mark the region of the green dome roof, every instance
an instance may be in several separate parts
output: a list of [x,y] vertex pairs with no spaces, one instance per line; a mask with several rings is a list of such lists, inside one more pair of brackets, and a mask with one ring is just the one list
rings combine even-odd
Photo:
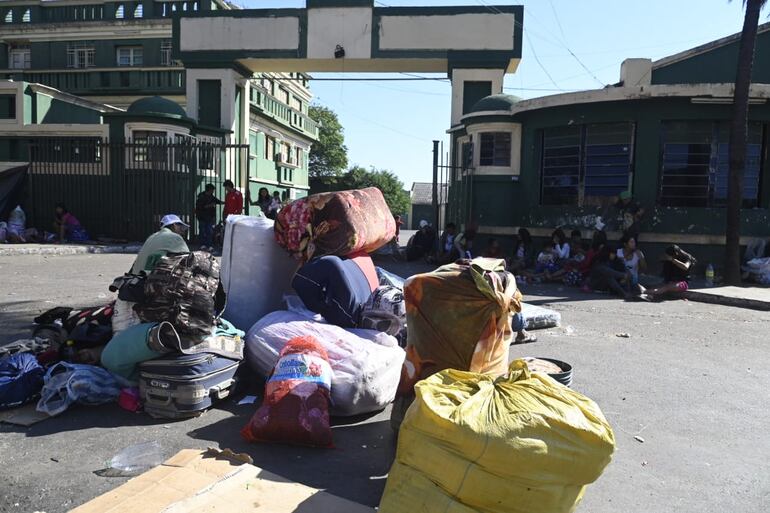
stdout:
[[500,94],[495,95],[491,95],[481,99],[471,108],[470,112],[495,111],[509,111],[513,105],[522,99],[514,95]]
[[186,113],[180,105],[168,99],[158,96],[153,96],[140,99],[135,101],[128,107],[127,112],[133,114],[153,114],[170,115],[183,118],[186,117]]

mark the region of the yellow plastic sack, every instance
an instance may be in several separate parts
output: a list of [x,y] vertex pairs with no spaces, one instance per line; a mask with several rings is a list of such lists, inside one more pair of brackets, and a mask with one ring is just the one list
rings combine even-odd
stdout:
[[615,445],[613,431],[597,405],[593,401],[540,373],[530,373],[523,359],[511,363],[509,374],[498,378],[488,375],[447,369],[416,384],[416,400],[407,412],[400,429],[396,460],[391,469],[379,509],[379,513],[471,513],[557,513],[573,511],[582,497],[586,485],[595,481],[610,461]]

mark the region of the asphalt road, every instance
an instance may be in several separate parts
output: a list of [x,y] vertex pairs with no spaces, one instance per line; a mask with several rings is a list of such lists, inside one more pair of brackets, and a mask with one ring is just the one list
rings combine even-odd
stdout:
[[[770,319],[767,313],[681,301],[661,304],[625,303],[605,296],[585,295],[565,287],[541,286],[524,290],[530,302],[558,309],[564,320],[561,328],[537,332],[538,343],[511,348],[511,357],[527,355],[552,357],[572,363],[575,369],[573,388],[597,401],[614,428],[618,447],[612,462],[600,479],[588,488],[578,513],[653,512],[701,513],[705,511],[766,512],[770,503],[770,445],[766,438],[770,384],[767,347]],[[94,475],[121,448],[143,441],[159,440],[167,457],[183,448],[226,447],[252,455],[256,465],[289,478],[371,506],[377,505],[396,446],[388,422],[389,411],[364,419],[340,419],[334,427],[335,450],[319,450],[243,442],[238,433],[255,409],[255,405],[237,405],[233,399],[198,418],[180,422],[160,422],[141,414],[131,414],[112,405],[92,408],[78,407],[29,428],[0,425],[0,512],[65,511],[123,483],[126,478],[107,478]],[[130,266],[133,257],[125,255],[41,256],[0,257],[0,344],[28,333],[28,323],[39,312],[57,305],[92,305],[109,301],[108,283]],[[423,269],[420,265],[384,264],[403,275]]]

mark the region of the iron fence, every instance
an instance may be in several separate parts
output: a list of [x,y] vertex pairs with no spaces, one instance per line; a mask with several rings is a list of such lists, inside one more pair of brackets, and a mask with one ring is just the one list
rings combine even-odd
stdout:
[[[37,228],[49,229],[53,222],[55,205],[63,202],[95,239],[140,241],[156,230],[163,215],[173,212],[191,226],[191,239],[196,235],[195,199],[207,184],[214,184],[216,197],[224,201],[224,182],[229,179],[238,187],[246,186],[248,145],[211,143],[187,139],[171,140],[165,138],[136,140],[107,141],[99,139],[63,138],[37,140],[29,143],[28,201],[27,205],[28,215]],[[222,205],[219,205],[216,219],[222,220]]]

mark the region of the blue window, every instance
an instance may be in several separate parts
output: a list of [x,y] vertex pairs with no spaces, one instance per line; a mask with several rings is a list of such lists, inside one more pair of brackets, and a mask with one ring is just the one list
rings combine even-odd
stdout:
[[550,128],[543,130],[542,143],[541,176],[541,202],[545,205],[558,205],[603,206],[608,204],[622,191],[629,190],[632,182],[634,127],[633,123],[604,123]]
[[[702,121],[666,121],[662,125],[663,148],[659,201],[662,205],[681,207],[716,207],[726,205],[729,168],[728,144],[729,140],[729,126],[728,122]],[[762,125],[758,123],[749,123],[748,142],[743,182],[743,208],[750,208],[757,205],[761,170],[763,131]]]

